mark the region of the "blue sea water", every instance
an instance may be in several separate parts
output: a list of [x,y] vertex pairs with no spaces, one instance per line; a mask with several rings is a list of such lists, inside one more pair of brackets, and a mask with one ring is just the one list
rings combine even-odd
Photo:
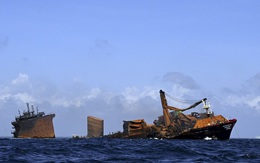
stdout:
[[106,138],[90,139],[54,138],[56,139],[24,139],[0,138],[0,162],[260,162],[260,139],[241,139],[219,140],[166,140],[144,139],[136,139],[132,140],[126,139],[110,139]]

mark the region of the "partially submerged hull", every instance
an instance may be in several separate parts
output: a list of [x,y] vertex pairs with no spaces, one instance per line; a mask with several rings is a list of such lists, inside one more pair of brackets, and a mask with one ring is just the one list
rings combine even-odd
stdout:
[[87,129],[88,133],[87,137],[90,138],[94,138],[103,137],[104,135],[104,120],[96,117],[90,116],[87,117],[87,122],[88,126]]
[[225,123],[211,126],[209,126],[202,128],[192,129],[189,131],[183,133],[178,136],[175,137],[175,139],[201,139],[210,138],[214,139],[223,140],[229,139],[233,128],[237,120],[236,119],[232,119]]
[[[215,116],[213,112],[209,110],[210,106],[206,104],[206,97],[202,100],[195,103],[189,107],[185,109],[181,109],[167,105],[167,102],[165,97],[165,93],[161,89],[160,93],[163,110],[163,115],[158,117],[158,119],[154,121],[154,124],[148,124],[142,119],[135,120],[129,121],[124,121],[123,128],[123,132],[119,132],[112,134],[108,135],[108,137],[113,138],[152,138],[175,139],[204,139],[206,138],[222,140],[229,139],[233,128],[237,120],[233,119],[229,120],[224,117],[220,115]],[[201,113],[193,112],[188,115],[182,113],[185,111],[191,109],[195,107],[201,103],[204,103],[203,109],[207,110],[205,113]],[[171,112],[168,111],[171,110]]]
[[223,123],[210,125],[208,126],[196,128],[192,127],[193,128],[182,128],[176,127],[179,129],[177,129],[172,126],[159,126],[146,124],[144,120],[142,120],[124,121],[124,130],[122,133],[120,132],[115,133],[110,135],[108,135],[108,137],[113,138],[128,138],[132,139],[141,138],[150,138],[171,139],[201,139],[210,138],[218,140],[224,140],[229,139],[233,128],[237,120],[236,119],[232,119],[227,121]]
[[14,137],[17,138],[55,138],[53,123],[52,121],[55,115],[54,114],[50,114],[43,117],[34,118],[18,122],[15,122],[13,123],[15,130],[13,133]]
[[16,120],[12,122],[13,128],[15,129],[12,133],[15,139],[16,138],[55,138],[55,135],[53,123],[53,119],[55,116],[55,114],[52,114],[44,115],[44,112],[40,112],[36,114],[34,114],[34,111],[30,111],[28,105],[28,111],[26,112],[24,112],[24,114],[17,117],[16,116]]

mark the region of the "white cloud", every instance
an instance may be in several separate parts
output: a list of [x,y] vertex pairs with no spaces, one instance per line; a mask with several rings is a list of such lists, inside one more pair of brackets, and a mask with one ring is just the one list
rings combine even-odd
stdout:
[[199,85],[190,77],[178,72],[169,72],[163,76],[163,81],[169,82],[175,84],[177,84],[183,87],[183,88],[194,89],[198,89],[199,87]]
[[94,88],[92,89],[91,89],[90,93],[87,97],[87,99],[91,99],[99,97],[97,96],[102,93],[100,89],[101,88]]
[[253,95],[249,94],[251,95],[240,95],[242,96],[235,94],[231,95],[229,95],[229,96],[222,99],[222,104],[226,106],[237,107],[241,107],[241,106],[245,107],[246,106],[248,107],[248,111],[252,110],[256,110],[260,112],[260,96]]
[[11,97],[11,94],[7,93],[9,94],[6,94],[0,95],[0,100],[1,102],[5,102],[7,99]]
[[12,81],[13,86],[14,85],[18,85],[26,83],[29,81],[29,78],[27,74],[25,74],[19,73],[18,77]]
[[247,106],[248,111],[251,110],[255,110],[259,112],[260,114],[260,83],[259,85],[260,77],[260,73],[257,73],[256,75],[250,78],[243,83],[240,88],[227,88],[223,89],[221,93],[223,93],[222,100],[224,105],[228,106],[237,107],[243,106]]
[[33,96],[35,96],[31,93],[31,89],[32,87],[29,81],[29,78],[27,74],[19,73],[18,77],[13,80],[12,80],[10,84],[2,85],[0,85],[1,90],[3,90],[0,93],[0,98],[1,102],[5,102],[9,100],[10,99],[12,99],[24,102],[30,102],[35,100]]
[[23,102],[24,103],[30,102],[34,102],[35,100],[33,96],[27,93],[18,93],[12,96],[12,98],[16,99],[14,100],[19,100]]
[[249,106],[256,109],[260,112],[260,96],[256,96],[258,97],[255,97],[250,100],[250,99],[247,101],[246,102]]
[[258,73],[257,73],[252,77],[247,80],[246,81],[242,86],[244,87],[241,89],[245,89],[250,90],[251,93],[255,93],[260,94],[260,72]]

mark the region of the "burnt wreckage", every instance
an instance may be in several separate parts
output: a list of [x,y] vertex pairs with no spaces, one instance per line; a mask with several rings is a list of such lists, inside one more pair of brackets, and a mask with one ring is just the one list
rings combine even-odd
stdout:
[[[163,115],[159,116],[157,120],[154,120],[154,124],[147,124],[143,119],[139,119],[130,121],[123,121],[123,132],[119,132],[107,135],[111,138],[154,138],[177,139],[204,139],[206,138],[224,140],[230,138],[230,135],[234,126],[237,121],[236,119],[227,119],[221,115],[215,115],[210,109],[210,107],[205,98],[195,103],[189,107],[184,109],[180,109],[172,106],[168,106],[164,91],[160,90],[160,94],[161,102],[163,110]],[[184,114],[183,112],[191,109],[197,106],[203,102],[203,108],[205,111],[204,113],[192,112],[189,114]]]
[[12,125],[15,130],[12,133],[15,139],[16,138],[55,138],[53,123],[52,121],[55,116],[55,114],[51,114],[45,115],[45,113],[43,112],[38,112],[38,108],[36,114],[32,105],[30,110],[30,108],[28,102],[27,104],[27,111],[24,111],[22,115],[20,115],[20,110],[19,112],[19,116],[17,116],[15,117],[15,121],[11,122]]

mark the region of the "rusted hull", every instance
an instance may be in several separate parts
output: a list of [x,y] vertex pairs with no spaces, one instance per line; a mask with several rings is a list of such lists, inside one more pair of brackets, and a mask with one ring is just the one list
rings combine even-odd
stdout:
[[[232,119],[225,122],[226,123],[221,123],[207,126],[198,128],[178,128],[183,130],[178,131],[174,129],[170,126],[168,128],[163,126],[147,125],[143,120],[139,124],[137,122],[140,120],[128,121],[124,121],[124,131],[123,133],[119,132],[111,135],[108,135],[108,137],[113,138],[132,138],[130,139],[139,138],[153,138],[174,139],[203,139],[208,138],[220,140],[225,140],[230,138],[230,135],[234,126],[237,121],[236,119]],[[133,124],[138,124],[138,127],[139,128],[132,128]]]
[[[164,91],[160,90],[160,95],[163,111],[163,115],[159,116],[157,120],[154,120],[153,124],[149,125],[142,119],[130,121],[124,121],[123,127],[124,131],[122,132],[118,132],[114,134],[108,135],[108,137],[115,138],[152,138],[175,139],[204,139],[206,138],[224,140],[230,138],[230,135],[234,126],[237,121],[236,119],[229,120],[221,115],[214,116],[214,112],[210,111],[210,105],[206,101],[207,99],[205,98],[184,109],[180,109],[172,106],[168,106]],[[191,114],[184,114],[183,112],[187,110],[191,109],[195,107],[203,102],[203,108],[206,111],[201,113],[195,112],[191,112]]]
[[88,133],[88,137],[91,138],[96,138],[104,136],[104,120],[96,117],[90,116],[88,116],[87,119]]
[[146,132],[147,126],[146,122],[142,119],[138,119],[140,120],[126,121],[124,121],[124,125],[123,126],[124,129],[123,134],[128,136],[128,138],[145,138],[147,135],[147,130]]
[[54,130],[53,121],[52,121],[55,116],[55,114],[51,114],[49,115],[48,115],[41,117],[34,118],[12,123],[15,129],[15,130],[13,133],[14,137],[17,138],[55,138],[55,134]]
[[209,138],[220,140],[225,140],[230,138],[230,135],[235,124],[237,120],[235,119],[231,120],[229,120],[229,122],[222,124],[205,127],[204,128],[192,129],[190,131],[186,132],[183,133],[178,136],[174,137],[174,139],[204,139],[208,137]]

